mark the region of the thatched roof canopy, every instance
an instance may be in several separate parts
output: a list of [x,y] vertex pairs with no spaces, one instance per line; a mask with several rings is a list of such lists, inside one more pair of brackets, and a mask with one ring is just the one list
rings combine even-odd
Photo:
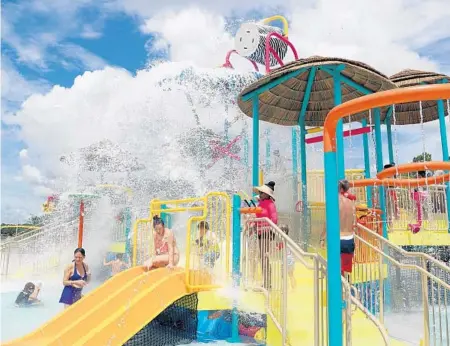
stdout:
[[[393,89],[397,86],[384,75],[371,67],[360,62],[345,59],[314,56],[306,59],[300,59],[275,70],[244,89],[239,96],[238,101],[239,108],[248,116],[252,118],[252,100],[243,100],[243,96],[277,79],[292,72],[304,69],[306,70],[274,87],[261,93],[259,97],[259,114],[260,120],[287,126],[293,126],[299,124],[299,115],[304,101],[309,74],[309,68],[313,67],[317,68],[305,114],[305,126],[322,126],[327,115],[334,106],[334,84],[333,77],[325,70],[337,65],[344,65],[341,75],[356,84],[366,89],[369,93]],[[365,93],[352,86],[342,82],[341,86],[342,96],[342,103],[365,95]],[[348,116],[343,122],[359,121],[368,116],[368,111],[364,114],[352,115],[349,120]]]
[[[391,124],[400,125],[417,124],[433,121],[439,118],[438,117],[437,102],[424,100],[422,103],[422,117],[420,113],[420,102],[395,105],[395,112],[392,112]],[[450,83],[450,77],[443,74],[438,73],[407,69],[400,72],[390,77],[390,80],[395,83],[399,87],[411,87],[426,84],[434,84],[440,82],[445,79]]]

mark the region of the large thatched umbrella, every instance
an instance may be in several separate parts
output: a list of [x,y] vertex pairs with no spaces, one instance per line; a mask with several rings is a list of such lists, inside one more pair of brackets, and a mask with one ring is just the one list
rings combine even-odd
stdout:
[[[252,117],[252,99],[246,99],[245,95],[284,76],[296,71],[302,72],[259,94],[259,119],[265,121],[281,125],[290,126],[298,125],[300,113],[303,103],[307,102],[306,111],[304,116],[305,126],[322,126],[329,111],[335,106],[334,93],[334,79],[331,73],[334,66],[344,67],[341,73],[341,85],[342,103],[371,93],[397,88],[384,74],[361,62],[344,59],[314,56],[306,59],[302,59],[289,63],[258,80],[242,91],[238,100],[239,107],[247,116]],[[344,122],[361,120],[368,115],[360,114],[344,119]],[[313,82],[309,96],[307,91],[308,81],[313,68],[315,72]]]
[[[392,114],[391,123],[395,125],[399,125],[418,124],[422,122],[428,122],[436,120],[439,118],[438,110],[436,101],[422,101],[422,117],[420,113],[420,102],[416,102],[403,104],[395,105],[395,112],[390,111]],[[446,80],[450,83],[450,77],[443,74],[438,73],[407,69],[400,72],[390,77],[390,80],[395,83],[399,87],[409,87],[427,84],[434,84]]]

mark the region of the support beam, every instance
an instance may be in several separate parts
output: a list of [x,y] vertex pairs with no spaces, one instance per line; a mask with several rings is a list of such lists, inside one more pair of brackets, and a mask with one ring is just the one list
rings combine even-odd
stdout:
[[389,163],[394,163],[394,155],[392,138],[391,119],[388,119],[386,122],[387,131],[388,149]]
[[303,214],[302,216],[305,233],[304,239],[305,243],[305,247],[306,249],[309,242],[310,234],[310,227],[308,217],[308,207],[307,184],[307,171],[306,142],[305,144],[306,134],[305,117],[310,98],[311,93],[315,78],[317,69],[316,67],[312,67],[309,73],[308,78],[307,84],[305,90],[305,94],[303,98],[300,112],[299,116],[300,138],[300,149],[301,171],[301,185],[303,209]]
[[251,99],[256,96],[257,97],[262,93],[273,88],[282,83],[307,71],[309,69],[307,68],[301,68],[301,69],[294,71],[293,71],[275,79],[268,83],[246,94],[242,95],[242,101],[247,101]]

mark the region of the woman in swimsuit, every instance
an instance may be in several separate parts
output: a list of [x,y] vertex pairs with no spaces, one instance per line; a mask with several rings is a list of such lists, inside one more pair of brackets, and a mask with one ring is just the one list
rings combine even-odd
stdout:
[[64,304],[66,309],[68,307],[82,298],[82,290],[85,285],[90,281],[91,275],[88,265],[84,263],[85,255],[85,250],[82,248],[77,248],[74,252],[74,259],[72,263],[66,267],[64,274],[63,282],[64,288],[59,302]]
[[157,216],[153,216],[153,226],[154,230],[153,234],[154,238],[154,246],[155,252],[152,257],[145,264],[149,270],[166,266],[167,268],[172,268],[178,264],[180,258],[179,253],[174,235],[171,229],[165,228],[164,221]]

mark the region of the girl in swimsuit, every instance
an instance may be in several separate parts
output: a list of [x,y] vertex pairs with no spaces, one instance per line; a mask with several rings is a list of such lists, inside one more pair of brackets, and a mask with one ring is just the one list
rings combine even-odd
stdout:
[[90,281],[91,276],[88,265],[84,263],[85,255],[85,250],[82,248],[77,248],[74,252],[74,262],[66,267],[64,274],[63,282],[64,288],[59,302],[64,304],[66,309],[68,307],[82,298],[82,290],[85,285]]
[[167,268],[172,268],[178,264],[180,256],[172,230],[165,228],[164,221],[157,216],[153,216],[153,226],[154,230],[153,234],[154,238],[154,246],[155,252],[152,257],[145,264],[149,270],[166,266]]

